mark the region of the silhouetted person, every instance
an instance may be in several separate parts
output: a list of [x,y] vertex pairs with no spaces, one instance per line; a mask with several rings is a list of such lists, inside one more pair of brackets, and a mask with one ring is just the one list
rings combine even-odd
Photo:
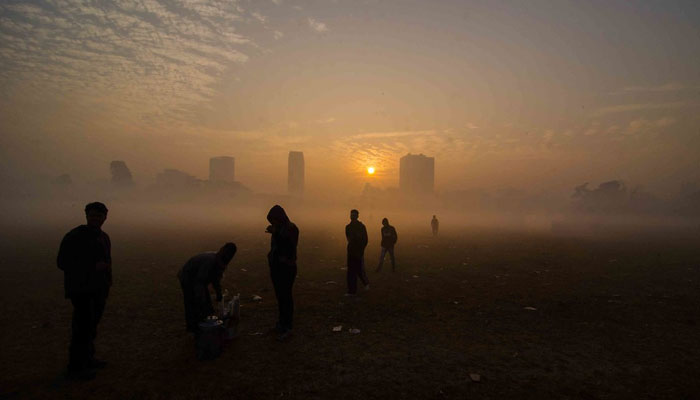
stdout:
[[439,222],[435,215],[434,214],[431,221],[431,225],[433,237],[438,235],[439,226]]
[[347,249],[347,295],[354,295],[357,291],[357,277],[361,280],[365,286],[366,291],[369,289],[369,283],[364,266],[364,251],[368,241],[368,237],[365,225],[358,220],[359,214],[358,210],[353,209],[350,213],[351,222],[345,228],[346,237],[348,242]]
[[236,254],[237,248],[235,244],[228,242],[216,252],[205,252],[190,258],[184,265],[177,274],[183,292],[185,312],[186,328],[188,332],[197,333],[199,323],[214,313],[209,290],[209,284],[215,289],[217,303],[223,299],[221,281],[226,267]]
[[270,270],[270,274],[278,304],[278,321],[274,329],[278,335],[276,340],[283,341],[290,337],[292,328],[294,306],[292,294],[292,289],[297,273],[297,248],[299,231],[296,225],[290,221],[283,208],[276,204],[269,211],[267,218],[270,224],[267,228],[266,232],[271,234],[271,248],[268,254],[268,259]]
[[108,209],[104,204],[97,202],[86,204],[85,211],[87,223],[75,228],[65,235],[61,243],[57,259],[58,268],[64,272],[64,281],[65,297],[71,300],[73,307],[71,341],[69,351],[68,378],[73,379],[94,379],[96,369],[105,367],[106,362],[96,359],[94,343],[97,333],[97,326],[102,317],[112,280],[111,242],[109,236],[100,229],[107,217]]
[[377,268],[377,272],[381,270],[387,252],[389,253],[392,266],[392,271],[395,271],[395,264],[394,247],[396,243],[398,238],[397,233],[394,227],[390,225],[387,218],[383,218],[382,223],[383,227],[381,229],[381,253],[379,261],[379,264]]

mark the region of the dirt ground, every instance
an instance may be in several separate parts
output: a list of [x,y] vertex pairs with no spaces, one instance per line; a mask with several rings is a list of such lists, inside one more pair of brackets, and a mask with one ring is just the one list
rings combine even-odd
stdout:
[[[98,356],[110,362],[94,381],[80,383],[65,381],[71,306],[63,297],[62,276],[54,261],[60,238],[71,226],[31,229],[4,229],[0,243],[0,317],[1,333],[0,398],[34,398],[167,399],[190,398],[408,399],[425,398],[687,399],[700,398],[700,256],[698,235],[622,235],[603,239],[491,231],[445,230],[437,240],[422,232],[399,231],[398,270],[392,273],[388,260],[382,273],[373,272],[379,252],[377,235],[373,235],[365,256],[372,288],[353,299],[345,298],[344,242],[342,226],[334,230],[302,228],[299,250],[299,274],[294,289],[296,305],[294,337],[283,344],[264,334],[276,321],[276,305],[265,260],[270,238],[263,233],[264,227],[197,229],[116,226],[108,224],[104,228],[113,238],[114,282],[97,341]],[[243,297],[240,335],[217,361],[197,362],[192,338],[184,332],[183,305],[175,273],[189,257],[201,251],[214,249],[227,240],[237,241],[239,252],[225,275],[224,288]],[[254,294],[264,298],[259,304],[250,301]],[[344,326],[341,333],[331,332],[336,325]],[[360,334],[349,334],[348,328],[359,328]],[[478,383],[469,374],[479,374]]]

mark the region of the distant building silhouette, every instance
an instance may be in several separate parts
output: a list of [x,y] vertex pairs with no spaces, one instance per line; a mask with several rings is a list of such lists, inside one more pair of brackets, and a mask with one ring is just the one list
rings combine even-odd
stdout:
[[198,187],[200,184],[200,180],[182,171],[175,169],[166,169],[156,176],[156,184],[163,187],[182,188],[187,188]]
[[400,159],[400,168],[399,187],[402,192],[412,194],[432,194],[434,191],[434,157],[428,157],[422,154],[414,155],[409,153]]
[[305,167],[303,152],[295,151],[290,151],[288,159],[288,192],[292,194],[302,194],[304,189],[305,177],[304,179]]
[[126,165],[124,161],[115,160],[110,163],[111,178],[111,182],[116,185],[124,186],[128,186],[133,184],[132,174],[129,169]]
[[210,158],[209,171],[209,180],[213,182],[235,182],[234,168],[235,166],[235,157],[222,156],[220,157],[216,157]]

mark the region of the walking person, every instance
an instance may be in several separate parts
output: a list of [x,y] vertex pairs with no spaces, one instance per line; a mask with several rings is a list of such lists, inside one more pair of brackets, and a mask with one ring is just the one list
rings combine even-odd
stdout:
[[71,339],[69,350],[68,378],[78,380],[90,380],[95,378],[96,370],[106,367],[106,362],[95,358],[95,348],[94,344],[97,334],[97,327],[101,319],[112,282],[111,242],[109,237],[101,228],[107,217],[108,209],[103,203],[95,202],[85,205],[86,224],[78,226],[65,235],[60,245],[57,261],[57,267],[64,272],[64,282],[65,298],[70,299],[73,307]]
[[381,253],[378,266],[376,270],[377,272],[381,271],[386,254],[389,253],[392,266],[392,271],[395,271],[395,264],[394,247],[396,243],[398,238],[397,233],[395,228],[389,224],[388,218],[383,218],[382,222],[381,235]]
[[348,242],[347,247],[347,291],[346,296],[351,296],[356,294],[357,290],[357,279],[359,278],[365,286],[365,290],[369,290],[369,281],[366,274],[364,266],[364,251],[368,242],[368,237],[366,228],[364,224],[358,220],[359,216],[359,210],[353,209],[350,213],[351,222],[345,228],[346,237]]
[[278,304],[278,320],[274,329],[277,334],[277,341],[285,341],[290,338],[292,332],[294,305],[292,291],[297,272],[297,250],[299,231],[297,227],[288,217],[284,209],[276,204],[268,213],[267,218],[270,224],[267,228],[266,232],[271,234],[271,246],[268,258],[270,274]]
[[431,222],[432,233],[435,238],[438,234],[439,226],[439,222],[435,215],[433,215]]
[[209,288],[210,284],[214,288],[217,303],[223,300],[221,283],[225,269],[237,252],[236,244],[228,242],[216,252],[211,251],[199,254],[189,259],[180,270],[177,275],[183,292],[186,327],[186,331],[197,334],[199,328],[199,324],[209,316],[214,314]]

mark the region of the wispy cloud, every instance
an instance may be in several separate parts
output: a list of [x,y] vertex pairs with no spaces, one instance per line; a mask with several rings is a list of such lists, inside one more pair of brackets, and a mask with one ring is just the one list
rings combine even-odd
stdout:
[[310,28],[314,31],[318,33],[321,33],[326,32],[329,30],[326,24],[317,20],[313,18],[309,17],[307,21]]
[[250,17],[263,24],[267,17],[256,12],[250,14],[236,1],[177,0],[165,3],[154,0],[131,1],[125,0],[85,2],[77,0],[48,0],[41,3],[0,3],[0,65],[0,89],[4,98],[12,93],[38,97],[57,96],[86,102],[81,106],[94,106],[97,102],[109,108],[112,114],[139,115],[146,121],[162,118],[182,119],[189,110],[212,99],[217,92],[222,75],[233,67],[246,62],[259,47],[251,38],[240,33],[237,28]]
[[593,116],[598,117],[613,114],[628,112],[650,110],[672,109],[679,108],[696,107],[700,106],[700,103],[692,102],[676,101],[678,102],[650,103],[640,103],[626,104],[603,107],[599,108],[593,112]]
[[674,92],[692,90],[700,90],[700,85],[683,84],[675,82],[665,83],[666,84],[654,85],[628,86],[616,91],[610,94],[636,93],[653,93]]

